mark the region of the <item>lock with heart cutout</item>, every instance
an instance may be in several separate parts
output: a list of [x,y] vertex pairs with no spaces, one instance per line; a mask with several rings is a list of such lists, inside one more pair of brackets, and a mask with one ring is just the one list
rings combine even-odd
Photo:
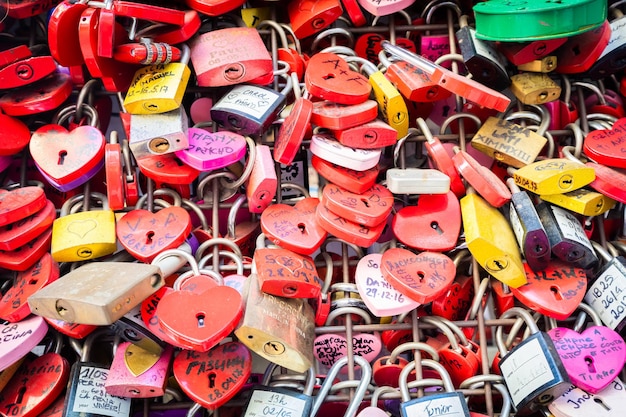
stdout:
[[[114,212],[108,208],[108,199],[101,193],[92,193],[88,196],[80,194],[68,199],[61,209],[61,216],[52,223],[52,241],[51,252],[53,259],[59,262],[74,262],[98,258],[111,254],[116,250],[115,219]],[[78,202],[83,208],[88,206],[88,202],[92,197],[102,202],[102,210],[89,210],[72,213],[73,208]]]

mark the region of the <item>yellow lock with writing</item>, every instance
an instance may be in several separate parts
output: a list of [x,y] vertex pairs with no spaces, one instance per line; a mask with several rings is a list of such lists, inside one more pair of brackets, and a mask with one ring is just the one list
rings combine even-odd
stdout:
[[503,214],[480,197],[470,188],[466,195],[460,201],[464,232],[468,249],[477,262],[492,276],[512,288],[517,288],[527,283],[526,275],[523,266],[519,248],[513,230]]
[[590,190],[585,188],[581,188],[567,193],[561,194],[542,195],[541,199],[548,202],[576,213],[586,216],[596,216],[602,214],[611,209],[615,206],[616,201],[596,191]]
[[114,253],[116,248],[115,213],[109,208],[106,196],[100,193],[93,192],[89,200],[94,199],[102,202],[102,209],[77,212],[85,198],[82,193],[69,199],[63,204],[59,218],[54,220],[52,228],[51,255],[56,262],[75,262],[98,258]]
[[595,171],[581,163],[562,158],[552,158],[533,162],[511,173],[516,185],[541,196],[553,194],[561,194],[581,188],[595,180]]
[[[171,47],[168,56],[162,58],[162,62],[147,66],[140,69],[135,73],[133,80],[127,92],[123,103],[126,111],[131,114],[157,114],[177,110],[180,106],[191,74],[188,64],[190,57],[190,48],[183,43],[182,48],[181,62],[171,62]],[[154,50],[148,45],[147,50]]]
[[542,104],[557,100],[561,93],[561,87],[545,73],[529,72],[524,72],[511,76],[511,84],[510,89],[520,102],[527,105],[536,104]]

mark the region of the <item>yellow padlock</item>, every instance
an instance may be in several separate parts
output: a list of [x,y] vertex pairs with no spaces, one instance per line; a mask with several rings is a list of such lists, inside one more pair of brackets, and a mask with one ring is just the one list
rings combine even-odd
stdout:
[[505,284],[512,288],[517,288],[527,283],[526,276],[516,238],[510,225],[502,213],[492,206],[470,189],[467,194],[460,201],[466,243],[469,250],[478,263],[491,275]]
[[[135,74],[132,82],[127,92],[123,103],[126,111],[131,114],[155,114],[169,112],[180,107],[188,82],[191,73],[188,64],[190,56],[190,48],[183,43],[182,48],[181,62],[169,62],[168,57],[164,57],[161,62],[141,68]],[[153,51],[149,44],[146,50]]]
[[540,59],[534,60],[527,63],[521,64],[517,66],[519,71],[527,71],[532,72],[547,73],[553,71],[557,66],[557,56],[548,55]]
[[541,199],[548,202],[579,214],[586,216],[596,216],[602,214],[611,209],[615,206],[616,201],[598,192],[583,188],[562,194],[542,195]]
[[243,20],[247,27],[252,28],[256,27],[260,22],[271,19],[272,8],[268,7],[262,7],[248,8],[245,7],[241,9],[242,20]]
[[84,199],[84,195],[80,194],[68,199],[61,208],[61,216],[52,223],[51,255],[56,262],[77,262],[97,258],[114,253],[116,249],[115,214],[109,209],[106,196],[100,193],[93,192],[91,197],[102,202],[102,209],[77,212],[73,212],[73,208]]
[[581,188],[595,180],[595,171],[591,168],[584,165],[579,162],[575,162],[564,158],[552,158],[550,159],[540,160],[511,172],[516,185],[539,195],[561,194]]
[[522,73],[511,76],[511,85],[510,89],[520,102],[527,105],[536,104],[542,104],[557,100],[561,93],[561,87],[547,75],[543,73],[527,72]]

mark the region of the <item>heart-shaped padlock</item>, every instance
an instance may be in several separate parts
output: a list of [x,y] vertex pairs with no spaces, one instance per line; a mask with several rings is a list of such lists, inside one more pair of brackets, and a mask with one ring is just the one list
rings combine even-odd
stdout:
[[93,170],[103,164],[106,143],[104,135],[96,128],[92,126],[80,126],[70,132],[60,125],[48,125],[38,129],[31,137],[29,148],[33,159],[38,169],[47,177],[53,180],[55,184],[63,185],[77,181],[83,181],[79,185],[85,182],[95,174]]
[[278,296],[290,298],[317,298],[320,294],[321,289],[323,282],[319,277],[313,261],[310,257],[297,254],[291,251],[284,249],[274,249],[260,248],[255,251],[254,260],[260,284],[260,288],[262,292]]
[[573,384],[586,391],[593,393],[597,393],[609,386],[622,369],[626,358],[625,341],[616,331],[604,326],[590,326],[581,333],[570,329],[558,327],[550,330],[549,334],[568,374]]
[[0,250],[10,251],[14,250],[39,236],[53,225],[52,223],[56,217],[56,210],[54,204],[48,200],[44,208],[29,216],[16,222],[0,227]]
[[156,213],[141,209],[136,209],[129,212],[116,224],[116,233],[119,241],[131,255],[143,262],[148,263],[162,251],[178,247],[191,232],[191,220],[188,212],[181,207],[171,206],[162,209]]
[[[316,337],[313,343],[314,353],[315,358],[324,366],[330,367],[338,360],[346,356],[348,349],[348,342],[344,335],[328,333]],[[372,334],[366,333],[359,333],[352,336],[353,350],[353,354],[364,358],[369,362],[373,361],[380,353],[382,346],[380,339]]]
[[212,133],[200,128],[190,128],[188,131],[189,145],[187,149],[177,151],[176,154],[183,162],[200,171],[210,171],[220,169],[239,161],[245,155],[246,149],[246,141],[244,137],[238,134],[227,131],[221,131]]
[[418,307],[420,304],[405,296],[394,288],[385,278],[381,272],[381,266],[382,254],[378,253],[373,253],[361,258],[358,263],[355,274],[355,282],[360,295],[363,300],[370,311],[377,317],[384,317],[393,316],[406,313]]
[[168,293],[175,291],[170,287],[162,287],[157,291],[142,302],[141,307],[141,314],[143,322],[152,333],[165,342],[181,349],[193,350],[196,347],[190,343],[185,343],[181,340],[174,338],[164,331],[161,327],[157,309],[158,304],[163,296]]
[[583,143],[583,149],[586,154],[595,161],[601,164],[621,168],[626,168],[626,148],[624,144],[626,141],[626,118],[620,118],[610,129],[594,130],[587,135]]
[[16,118],[3,114],[0,114],[0,126],[3,126],[0,130],[0,155],[6,156],[9,155],[13,155],[19,152],[28,145],[31,137],[29,128],[20,120]]
[[310,255],[318,249],[326,238],[327,234],[325,230],[317,223],[315,214],[319,201],[317,198],[305,198],[293,206],[282,204],[274,204],[265,209],[261,215],[261,229],[272,242],[284,248],[303,255]]
[[39,236],[22,246],[12,251],[4,251],[0,250],[0,267],[3,268],[15,271],[24,271],[32,266],[51,248],[52,232],[51,227]]
[[0,190],[0,226],[11,224],[28,217],[40,211],[47,203],[46,197],[42,188],[33,186],[29,186],[16,189],[12,191]]
[[626,389],[622,381],[617,378],[615,378],[610,385],[595,395],[573,385],[564,394],[557,398],[548,405],[548,409],[553,413],[555,417],[575,417],[583,415],[592,415],[595,417],[611,417],[619,414],[626,399]]
[[311,161],[312,165],[316,172],[330,182],[357,194],[364,192],[374,186],[379,172],[378,167],[374,167],[364,171],[360,171],[340,166],[313,155]]
[[358,104],[366,101],[369,97],[372,88],[367,78],[359,73],[352,70],[344,59],[337,55],[332,53],[317,53],[309,60],[305,76],[305,84],[307,89],[311,95],[340,104]]
[[384,251],[381,262],[381,268],[383,275],[397,290],[421,304],[425,304],[431,302],[444,292],[451,284],[456,274],[456,267],[451,259],[443,254],[432,252],[424,252],[417,254],[403,248],[392,248]]
[[328,184],[323,188],[322,204],[334,213],[349,221],[367,226],[377,226],[386,220],[392,210],[393,204],[393,195],[387,188],[376,184],[371,188],[362,193],[353,193],[334,184]]
[[435,251],[449,251],[455,247],[458,239],[461,227],[461,213],[459,200],[454,192],[450,191],[446,194],[426,194],[420,196],[415,206],[404,207],[397,212],[393,219],[392,227],[394,234],[399,241],[415,249]]
[[0,334],[2,334],[0,341],[0,371],[6,368],[18,360],[23,357],[41,341],[47,332],[48,327],[43,318],[39,316],[32,315],[27,318],[17,323],[0,324]]
[[250,351],[241,342],[227,342],[203,353],[187,350],[180,352],[176,357],[173,364],[173,373],[182,390],[192,399],[210,410],[214,410],[227,402],[238,393],[251,375],[252,359]]

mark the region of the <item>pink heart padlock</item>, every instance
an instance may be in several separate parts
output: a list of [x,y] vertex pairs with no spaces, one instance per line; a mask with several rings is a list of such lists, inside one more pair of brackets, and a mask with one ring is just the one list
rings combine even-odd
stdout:
[[618,333],[606,326],[591,326],[581,333],[570,329],[557,327],[548,332],[553,342],[567,372],[573,384],[586,391],[593,393],[598,393],[610,384],[621,371],[626,359],[626,349],[624,341]]
[[34,315],[31,316],[17,323],[0,324],[0,372],[23,357],[41,341],[47,333],[48,325],[42,317]]
[[[321,335],[315,338],[313,345],[315,358],[324,366],[330,367],[338,360],[347,355],[348,343],[346,338],[342,335],[329,333]],[[372,334],[364,333],[353,334],[352,340],[353,342],[353,354],[357,356],[361,356],[369,362],[372,362],[380,353],[382,348],[382,344],[379,338]]]
[[223,131],[212,133],[200,128],[189,128],[188,133],[189,145],[187,149],[181,150],[176,152],[176,156],[181,160],[190,166],[200,171],[209,171],[219,169],[232,164],[240,160],[245,155],[246,149],[246,141],[244,137],[238,134],[227,131]]

